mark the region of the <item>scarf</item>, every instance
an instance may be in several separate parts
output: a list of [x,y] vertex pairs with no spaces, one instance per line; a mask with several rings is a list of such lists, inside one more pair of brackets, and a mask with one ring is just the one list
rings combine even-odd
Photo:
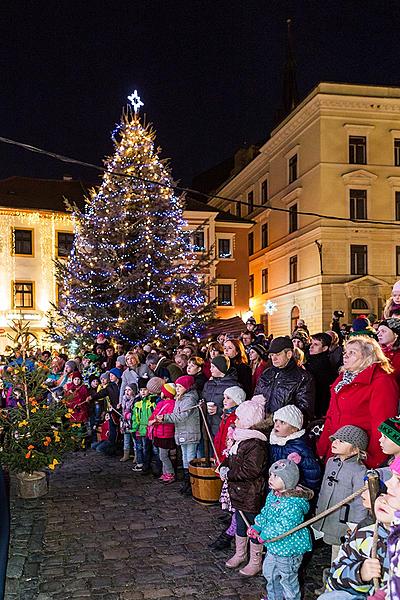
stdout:
[[236,455],[237,453],[240,442],[250,439],[259,439],[262,441],[267,442],[267,437],[261,432],[257,430],[236,428],[233,433],[233,438],[235,442],[229,451],[229,455]]
[[272,444],[280,446],[284,446],[287,442],[291,440],[300,438],[305,433],[305,429],[302,429],[298,431],[293,433],[286,437],[283,437],[277,436],[273,429],[271,432],[269,441],[271,445]]
[[355,378],[358,374],[358,372],[353,372],[347,370],[343,372],[343,376],[342,378],[337,384],[334,389],[337,394],[345,385],[346,385],[350,384]]

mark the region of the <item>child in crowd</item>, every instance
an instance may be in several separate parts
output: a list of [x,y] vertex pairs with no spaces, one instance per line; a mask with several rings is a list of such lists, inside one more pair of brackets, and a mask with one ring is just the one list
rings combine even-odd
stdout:
[[159,455],[162,465],[162,474],[159,480],[165,483],[172,483],[175,479],[175,472],[170,457],[170,451],[176,448],[174,436],[175,428],[173,424],[165,422],[161,423],[156,420],[157,415],[164,414],[171,414],[175,406],[176,386],[172,383],[165,383],[161,388],[161,401],[157,403],[155,409],[150,417],[147,435],[157,449],[158,448]]
[[313,491],[299,486],[300,472],[297,465],[301,462],[301,457],[296,453],[292,453],[285,459],[279,460],[273,463],[269,470],[269,484],[270,490],[263,508],[247,532],[249,537],[258,541],[266,546],[267,550],[263,565],[263,574],[267,582],[267,596],[269,600],[282,600],[283,596],[287,600],[301,600],[301,594],[298,573],[304,554],[312,549],[311,537],[308,529],[304,528],[278,541],[269,543],[268,540],[280,535],[301,524],[310,507],[309,501],[313,496]]
[[382,434],[379,440],[380,445],[383,453],[390,455],[389,460],[392,460],[400,455],[400,416],[387,419],[379,425],[378,430]]
[[89,390],[83,383],[81,374],[78,370],[72,373],[72,382],[65,385],[65,392],[67,397],[67,401],[66,403],[69,408],[74,409],[70,420],[85,425],[89,419],[89,408],[87,398]]
[[121,411],[120,426],[120,430],[123,436],[123,455],[120,460],[120,462],[125,462],[129,460],[131,447],[132,435],[131,431],[132,412],[134,401],[137,390],[137,386],[134,383],[126,385],[122,399],[117,408]]
[[306,433],[303,427],[303,413],[294,405],[289,404],[276,411],[273,416],[274,422],[274,427],[271,432],[269,441],[270,443],[269,450],[270,464],[287,457],[294,452],[299,454],[302,459],[299,465],[300,477],[300,483],[315,492],[319,490],[321,479],[321,468],[312,450],[307,443]]
[[92,432],[92,441],[96,442],[97,438],[96,434],[97,428],[104,419],[105,409],[105,405],[104,401],[98,399],[94,401],[94,397],[101,388],[100,385],[100,379],[98,375],[94,374],[89,377],[89,389],[88,387],[89,394],[88,398],[89,406],[89,422],[90,428]]
[[[316,514],[321,513],[364,486],[364,479],[367,470],[363,462],[366,457],[366,449],[368,445],[368,434],[358,426],[346,425],[337,430],[330,438],[332,442],[331,452],[334,456],[328,460],[326,467],[318,500]],[[362,521],[367,515],[367,511],[363,506],[360,499],[356,498],[350,504],[346,504],[336,511],[316,522],[313,528],[324,533],[324,542],[332,546],[331,563],[336,559],[342,539],[345,535],[348,528]]]
[[191,495],[190,475],[188,470],[190,461],[196,457],[197,447],[201,437],[200,424],[200,418],[198,409],[194,407],[198,404],[199,398],[198,393],[195,387],[195,382],[194,377],[187,375],[176,378],[175,384],[176,388],[175,405],[172,413],[168,414],[159,414],[155,417],[158,422],[171,423],[175,424],[175,443],[181,447],[184,472],[184,482],[180,492],[187,496]]
[[133,467],[133,471],[140,472],[146,474],[150,472],[150,468],[152,455],[152,445],[150,441],[147,437],[147,428],[150,417],[155,407],[155,398],[150,394],[147,385],[151,381],[140,377],[138,381],[139,394],[135,397],[132,412],[131,432],[135,437],[136,465]]
[[[264,504],[265,492],[265,482],[264,473],[267,466],[268,458],[267,437],[271,423],[264,418],[265,397],[256,395],[252,400],[244,402],[237,407],[235,426],[233,433],[234,442],[219,470],[222,479],[227,479],[229,495],[232,507],[236,510],[237,523],[235,540],[236,548],[235,554],[225,563],[228,568],[238,568],[247,558],[247,525],[241,513],[251,525]],[[250,559],[248,563],[240,572],[243,576],[254,576],[260,572],[262,559],[262,545],[251,539],[250,550]]]
[[86,386],[90,386],[89,378],[94,375],[99,376],[100,374],[100,369],[98,365],[98,361],[99,357],[95,354],[91,353],[86,353],[82,359],[82,373],[83,381]]

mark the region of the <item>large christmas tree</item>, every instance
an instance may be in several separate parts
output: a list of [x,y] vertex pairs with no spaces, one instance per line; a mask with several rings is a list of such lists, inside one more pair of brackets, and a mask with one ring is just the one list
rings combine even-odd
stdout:
[[57,322],[69,338],[95,336],[102,331],[132,344],[153,339],[166,341],[179,332],[197,334],[212,315],[213,305],[208,303],[208,257],[194,254],[189,233],[183,215],[183,200],[174,194],[170,172],[154,145],[155,133],[150,127],[142,124],[137,111],[141,104],[136,92],[130,97],[133,107],[128,106],[112,135],[115,148],[115,154],[105,160],[105,171],[100,189],[92,191],[84,212],[74,211],[75,233],[73,249],[67,263],[58,263],[57,275],[62,299],[58,308]]

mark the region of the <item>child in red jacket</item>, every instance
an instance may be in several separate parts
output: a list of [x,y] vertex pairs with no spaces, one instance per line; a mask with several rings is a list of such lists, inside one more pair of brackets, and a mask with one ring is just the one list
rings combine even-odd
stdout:
[[83,383],[81,372],[75,371],[72,375],[72,382],[67,384],[65,388],[66,394],[69,397],[66,403],[69,408],[74,409],[71,417],[71,421],[77,422],[85,425],[89,419],[89,405],[87,399],[89,392],[88,388]]
[[175,430],[174,424],[165,422],[157,422],[156,416],[160,414],[170,414],[174,411],[176,390],[175,384],[171,383],[165,383],[161,388],[161,401],[158,402],[148,422],[148,431],[147,435],[152,441],[154,446],[159,449],[159,457],[162,463],[162,474],[159,480],[165,483],[172,483],[175,479],[174,469],[170,458],[169,451],[176,448],[174,436]]

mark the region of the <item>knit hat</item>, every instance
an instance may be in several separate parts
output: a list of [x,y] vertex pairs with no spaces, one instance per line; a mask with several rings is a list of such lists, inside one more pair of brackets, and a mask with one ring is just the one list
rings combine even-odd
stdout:
[[134,383],[130,383],[125,386],[125,391],[127,388],[131,389],[134,394],[136,394],[138,390],[138,388],[136,384]]
[[385,326],[391,330],[391,331],[397,335],[400,335],[400,319],[396,318],[389,318],[385,320],[383,320],[379,323],[378,330],[381,325]]
[[167,399],[168,398],[172,399],[175,397],[176,393],[176,387],[174,383],[166,383],[161,387],[161,391]]
[[298,339],[302,341],[305,345],[309,344],[310,340],[310,337],[306,331],[302,329],[297,329],[293,334],[291,338],[292,340],[294,339]]
[[352,323],[352,326],[353,332],[357,332],[362,331],[370,327],[370,323],[368,319],[365,315],[360,315],[360,316],[354,319]]
[[148,377],[146,377],[142,376],[144,377],[139,377],[137,384],[137,386],[139,390],[145,388],[147,388],[147,385],[149,381]]
[[161,389],[164,383],[164,380],[159,377],[153,377],[147,381],[146,387],[150,394],[159,395],[161,391]]
[[227,357],[223,355],[218,355],[212,359],[211,362],[217,369],[225,375],[229,369],[230,367],[230,359]]
[[99,356],[97,354],[93,353],[86,353],[84,356],[84,358],[90,360],[91,362],[95,362],[99,360]]
[[72,379],[77,378],[79,378],[82,382],[82,374],[78,371],[77,370],[73,372],[71,376]]
[[398,475],[400,475],[400,456],[397,456],[389,466],[390,470]]
[[126,366],[126,360],[124,355],[122,355],[117,357],[116,362],[122,365],[122,366]]
[[400,447],[400,417],[394,417],[387,419],[379,425],[378,430],[394,443]]
[[264,419],[264,414],[265,398],[261,395],[257,395],[250,400],[244,402],[237,407],[235,415],[240,419],[241,428],[246,429],[250,428]]
[[274,421],[278,419],[287,423],[291,425],[299,430],[302,429],[303,423],[303,415],[301,411],[294,405],[289,404],[281,408],[274,412],[273,417]]
[[109,371],[105,371],[105,372],[100,374],[100,380],[105,380],[109,381]]
[[175,380],[175,385],[179,385],[183,386],[186,390],[190,389],[195,383],[195,381],[193,377],[188,375],[185,375],[180,377]]
[[74,371],[78,370],[77,369],[77,365],[75,361],[73,360],[68,360],[65,364],[65,366],[70,368]]
[[122,375],[122,370],[118,368],[115,367],[111,369],[110,370],[109,372],[111,373],[120,379],[121,379]]
[[246,394],[244,390],[240,387],[238,386],[233,386],[226,389],[225,388],[224,395],[225,395],[231,399],[237,405],[239,405],[246,400]]
[[369,441],[368,434],[362,429],[356,426],[351,425],[347,425],[338,429],[329,439],[332,441],[336,439],[341,440],[340,441],[349,443],[360,450],[364,451],[367,449]]
[[93,374],[89,376],[88,381],[90,385],[94,380],[95,380],[99,381],[100,379],[99,375],[94,373]]
[[256,324],[256,319],[253,317],[249,317],[246,322],[247,325],[247,323]]
[[260,357],[260,358],[265,360],[267,351],[261,344],[252,344],[250,347],[250,349],[256,352]]
[[299,454],[295,452],[288,455],[287,459],[282,459],[277,461],[272,464],[269,470],[270,475],[274,474],[282,480],[285,486],[285,490],[289,490],[294,489],[297,485],[299,481],[300,477],[300,473],[297,464],[300,464],[301,458]]
[[281,337],[274,338],[271,343],[269,347],[269,353],[278,353],[285,349],[292,350],[294,349],[293,343],[289,336],[279,336]]

